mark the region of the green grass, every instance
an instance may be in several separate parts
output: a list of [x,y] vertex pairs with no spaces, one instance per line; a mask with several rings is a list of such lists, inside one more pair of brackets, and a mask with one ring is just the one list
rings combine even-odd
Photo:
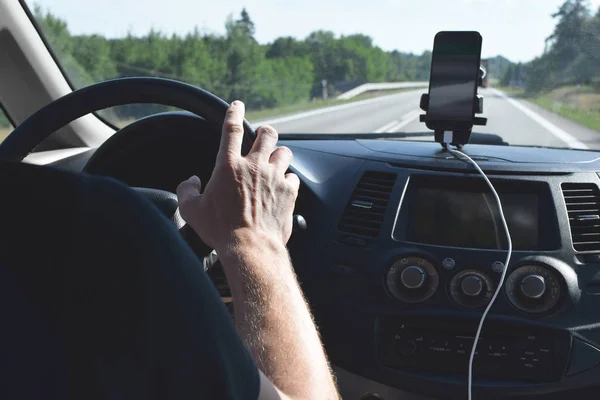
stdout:
[[497,87],[498,89],[512,97],[516,97],[520,98],[524,97],[524,90],[520,88],[512,87]]
[[418,90],[418,88],[409,88],[405,89],[386,90],[367,92],[347,100],[342,100],[332,99],[325,101],[321,100],[317,100],[310,102],[305,102],[261,110],[248,110],[246,113],[246,118],[250,121],[256,121],[268,118],[286,115],[325,107],[353,102],[402,92],[414,90]]
[[583,85],[578,88],[574,86],[565,86],[552,90],[533,95],[527,94],[521,89],[515,88],[498,88],[511,96],[524,99],[543,108],[582,125],[600,132],[600,91],[597,86],[587,86]]

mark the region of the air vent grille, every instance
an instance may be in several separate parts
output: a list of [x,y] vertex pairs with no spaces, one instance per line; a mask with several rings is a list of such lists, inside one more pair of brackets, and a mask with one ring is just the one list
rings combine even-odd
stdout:
[[567,209],[573,246],[576,251],[600,251],[600,191],[597,185],[585,183],[562,183],[562,190]]
[[366,171],[360,180],[350,198],[339,223],[338,228],[341,232],[355,236],[366,238],[373,238],[379,236],[384,219],[388,203],[396,178],[397,174],[371,171]]

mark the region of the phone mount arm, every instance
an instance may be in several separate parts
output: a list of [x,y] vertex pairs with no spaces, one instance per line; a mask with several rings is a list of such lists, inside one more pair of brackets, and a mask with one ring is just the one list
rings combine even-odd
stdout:
[[[435,141],[441,144],[445,149],[449,143],[450,144],[459,148],[461,148],[469,142],[472,129],[467,130],[435,130],[434,133]],[[487,118],[481,117],[477,117],[474,115],[483,113],[483,97],[477,94],[474,100],[474,113],[472,121],[473,125],[478,125],[483,126],[487,124]],[[427,113],[429,106],[429,94],[422,94],[420,101],[420,108]],[[420,122],[426,122],[427,114],[423,114],[419,116]]]

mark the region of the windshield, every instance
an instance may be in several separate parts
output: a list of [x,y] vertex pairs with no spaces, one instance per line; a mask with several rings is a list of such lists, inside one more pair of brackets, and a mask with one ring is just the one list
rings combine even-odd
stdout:
[[[304,0],[206,1],[180,0],[140,2],[136,0],[107,0],[93,3],[71,0],[40,0],[30,6],[39,26],[72,85],[77,88],[112,78],[132,76],[158,76],[185,81],[203,88],[228,101],[239,99],[245,102],[249,111],[247,117],[253,124],[270,123],[282,133],[330,134],[341,133],[384,134],[406,140],[433,140],[432,134],[419,119],[420,94],[427,92],[434,36],[440,30],[477,30],[483,36],[482,63],[487,73],[478,91],[484,98],[484,117],[488,118],[487,126],[475,126],[473,131],[487,137],[497,136],[510,145],[586,148],[600,148],[600,0],[375,0],[371,1],[337,0],[328,1]],[[132,105],[104,111],[101,115],[119,128],[140,117],[165,110],[161,105]]]

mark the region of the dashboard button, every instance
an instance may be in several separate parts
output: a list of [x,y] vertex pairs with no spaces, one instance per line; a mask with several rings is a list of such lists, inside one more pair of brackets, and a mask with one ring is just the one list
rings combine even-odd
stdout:
[[502,273],[505,267],[503,262],[499,261],[497,261],[492,264],[492,270],[497,273]]
[[442,263],[443,268],[449,270],[453,269],[454,268],[456,264],[454,259],[450,258],[445,258]]

